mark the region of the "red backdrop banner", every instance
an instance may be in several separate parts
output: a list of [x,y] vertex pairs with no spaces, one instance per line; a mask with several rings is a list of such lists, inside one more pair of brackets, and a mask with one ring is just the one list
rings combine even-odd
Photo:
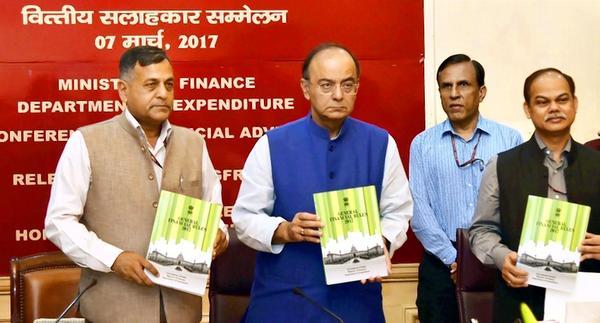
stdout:
[[[222,179],[226,223],[238,192],[241,168],[255,141],[267,130],[307,114],[310,107],[300,91],[301,64],[308,51],[320,42],[333,41],[345,45],[355,53],[361,64],[362,72],[354,116],[387,129],[397,141],[405,169],[408,164],[408,151],[411,139],[424,128],[423,47],[423,6],[422,1],[265,1],[61,1],[5,1],[0,4],[0,76],[0,151],[0,202],[4,208],[0,220],[0,261],[7,264],[10,257],[55,249],[43,234],[43,222],[54,172],[58,159],[71,132],[81,126],[106,119],[123,111],[116,92],[117,61],[126,48],[141,44],[158,45],[166,49],[173,62],[176,78],[176,100],[171,122],[192,128],[205,137],[212,160]],[[393,262],[414,262],[420,259],[421,247],[411,233],[408,241],[396,254]],[[0,276],[9,274],[7,266],[0,266]]]

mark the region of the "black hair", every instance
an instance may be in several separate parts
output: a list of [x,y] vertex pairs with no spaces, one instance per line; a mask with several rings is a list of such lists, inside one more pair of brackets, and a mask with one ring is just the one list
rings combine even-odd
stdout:
[[530,96],[530,92],[532,84],[538,77],[545,73],[552,72],[562,75],[566,80],[569,86],[570,92],[573,97],[575,96],[575,85],[574,81],[571,76],[568,75],[555,68],[549,67],[551,68],[545,68],[538,70],[534,72],[526,78],[524,85],[523,92],[524,98],[526,103],[529,104]]
[[165,51],[157,47],[151,46],[141,46],[137,47],[134,47],[124,52],[120,59],[119,68],[119,72],[120,78],[124,78],[130,71],[134,69],[135,65],[139,63],[140,66],[145,66],[159,63],[166,59],[170,62],[170,60],[167,55]]
[[480,63],[475,60],[473,60],[468,56],[464,54],[456,54],[450,56],[443,61],[440,65],[437,71],[436,78],[439,86],[439,81],[440,73],[448,67],[448,66],[465,62],[471,62],[475,70],[476,77],[479,87],[485,85],[485,71],[483,67]]

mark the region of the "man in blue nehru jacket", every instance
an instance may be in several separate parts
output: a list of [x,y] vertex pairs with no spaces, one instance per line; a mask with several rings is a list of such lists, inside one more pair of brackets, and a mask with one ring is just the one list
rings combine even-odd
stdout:
[[243,170],[243,180],[232,216],[239,239],[258,251],[251,300],[245,316],[245,322],[335,322],[334,318],[315,305],[293,293],[293,288],[299,288],[320,305],[331,310],[347,322],[384,322],[380,278],[375,277],[367,281],[326,285],[320,246],[320,240],[322,223],[315,213],[313,193],[375,184],[380,204],[382,233],[390,255],[404,243],[409,220],[412,214],[412,202],[405,173],[403,169],[395,141],[385,130],[350,117],[353,110],[359,85],[360,68],[357,60],[348,50],[338,44],[322,44],[311,51],[304,62],[300,84],[305,98],[310,101],[311,109],[308,115],[271,131],[259,139],[249,156]]

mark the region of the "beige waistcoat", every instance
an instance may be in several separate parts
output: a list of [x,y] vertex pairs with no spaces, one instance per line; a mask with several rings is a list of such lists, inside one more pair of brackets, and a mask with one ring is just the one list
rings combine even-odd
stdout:
[[[109,120],[81,128],[89,154],[91,169],[91,181],[81,222],[101,239],[126,251],[132,251],[145,256],[149,243],[159,195],[152,162],[145,141],[122,114]],[[162,292],[166,317],[169,322],[199,322],[202,316],[201,297],[158,286],[146,287],[126,281],[115,274],[83,269],[80,286],[86,286],[95,278],[99,282],[81,298],[80,309],[83,316],[95,323],[114,322],[141,322],[146,323],[159,322],[160,312],[159,292]],[[174,126],[166,147],[166,156],[163,168],[162,189],[201,198],[202,155],[203,141],[201,136],[186,128]]]

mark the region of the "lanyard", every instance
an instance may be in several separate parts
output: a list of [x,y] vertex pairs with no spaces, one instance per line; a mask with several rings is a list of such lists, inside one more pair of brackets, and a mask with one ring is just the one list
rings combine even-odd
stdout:
[[156,165],[162,169],[164,167],[161,164],[154,155],[149,148],[146,148],[150,157],[150,158],[154,163]]
[[474,163],[474,162],[479,161],[483,163],[483,160],[479,158],[475,158],[478,146],[480,142],[481,136],[481,132],[479,132],[478,135],[477,141],[473,149],[470,159],[461,164],[459,161],[457,151],[454,135],[450,134],[451,138],[452,145],[454,157],[457,166],[460,168],[467,166]]

